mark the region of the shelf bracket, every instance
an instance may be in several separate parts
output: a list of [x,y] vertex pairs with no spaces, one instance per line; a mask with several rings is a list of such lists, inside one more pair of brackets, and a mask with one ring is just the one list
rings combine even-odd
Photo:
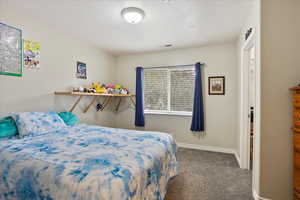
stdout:
[[103,106],[100,111],[103,111],[105,108],[109,103],[112,97],[106,97],[104,101]]
[[86,108],[83,112],[86,113],[89,109],[96,101],[98,98],[98,96],[95,96],[91,102]]
[[118,112],[120,104],[121,104],[122,99],[123,98],[119,97],[119,100],[115,109],[115,112]]
[[134,106],[135,107],[136,107],[136,103],[133,97],[131,96],[130,95],[130,99],[132,103]]
[[69,111],[69,112],[73,112],[76,107],[81,100],[83,96],[82,95],[80,96],[79,97],[76,101],[72,107]]

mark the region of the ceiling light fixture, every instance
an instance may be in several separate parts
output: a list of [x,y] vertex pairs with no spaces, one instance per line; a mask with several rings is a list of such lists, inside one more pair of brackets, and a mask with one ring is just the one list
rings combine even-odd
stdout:
[[164,47],[168,48],[174,46],[171,44],[165,44]]
[[132,24],[136,24],[142,21],[145,16],[145,12],[142,9],[134,7],[126,7],[128,8],[124,8],[121,12],[122,17],[129,23]]

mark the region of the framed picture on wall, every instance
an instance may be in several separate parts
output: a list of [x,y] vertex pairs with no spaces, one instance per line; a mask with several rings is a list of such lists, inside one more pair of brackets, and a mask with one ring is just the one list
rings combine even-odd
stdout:
[[76,77],[82,79],[87,79],[86,67],[86,63],[80,62],[78,60],[77,64],[77,68]]
[[212,76],[214,77],[209,77],[209,95],[225,95],[225,76]]
[[22,69],[23,63],[22,54],[23,56],[22,47],[22,32],[21,30],[11,26],[1,23],[0,24],[0,75],[21,76],[22,76]]

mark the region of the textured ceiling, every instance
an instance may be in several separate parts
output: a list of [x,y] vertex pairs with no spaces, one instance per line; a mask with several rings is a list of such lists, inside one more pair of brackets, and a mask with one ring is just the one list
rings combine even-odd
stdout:
[[[25,12],[32,17],[42,21],[47,24],[70,34],[74,37],[82,39],[94,44],[103,49],[116,55],[140,52],[155,51],[165,49],[164,45],[168,43],[172,43],[174,48],[195,47],[208,44],[235,39],[239,33],[246,19],[253,4],[253,0],[171,0],[167,3],[161,0],[64,0],[0,0],[9,7]],[[133,6],[141,8],[145,11],[146,17],[142,23],[134,25],[126,23],[121,17],[120,13],[123,7]]]

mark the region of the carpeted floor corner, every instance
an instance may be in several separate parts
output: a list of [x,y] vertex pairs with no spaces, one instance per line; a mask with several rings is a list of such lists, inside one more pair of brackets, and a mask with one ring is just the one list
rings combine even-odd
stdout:
[[253,200],[251,191],[252,185],[251,179],[252,179],[251,171],[240,169],[234,155],[204,151],[179,148],[178,151],[178,157],[180,168],[180,174],[169,181],[167,196],[166,194],[165,200]]

